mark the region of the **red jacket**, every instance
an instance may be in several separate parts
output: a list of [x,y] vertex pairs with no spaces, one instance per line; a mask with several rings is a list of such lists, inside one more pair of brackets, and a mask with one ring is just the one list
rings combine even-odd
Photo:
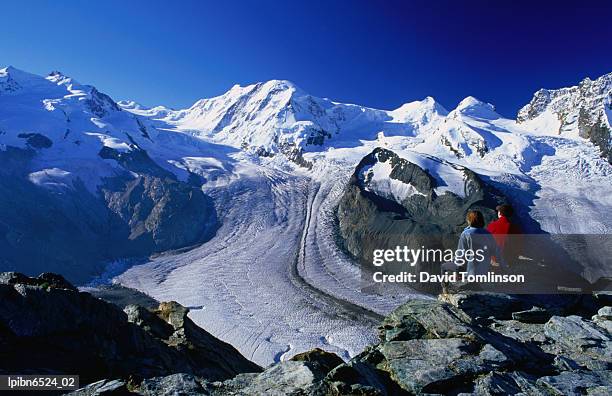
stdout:
[[513,234],[523,234],[519,226],[510,222],[505,216],[501,216],[499,219],[492,222],[487,226],[487,230],[493,235],[499,247],[503,250],[508,240],[508,235]]

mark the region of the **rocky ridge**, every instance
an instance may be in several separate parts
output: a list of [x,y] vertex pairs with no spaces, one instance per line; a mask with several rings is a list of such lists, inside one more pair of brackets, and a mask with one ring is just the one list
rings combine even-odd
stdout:
[[[229,380],[217,381],[184,373],[146,379],[139,383],[119,379],[99,381],[78,391],[72,395],[122,394],[157,395],[163,394],[226,395],[420,395],[428,394],[465,395],[603,395],[612,392],[612,375],[611,294],[551,296],[514,296],[492,293],[463,292],[451,295],[442,295],[436,300],[407,302],[386,317],[379,327],[380,341],[349,361],[344,363],[337,356],[318,349],[298,355],[290,360],[274,364],[260,373],[240,374]],[[538,315],[527,314],[538,311]]]
[[261,371],[258,366],[244,358],[231,346],[218,340],[192,322],[187,316],[188,310],[174,302],[161,303],[155,311],[129,304],[123,309],[78,290],[59,275],[46,273],[34,278],[13,272],[0,274],[0,373],[46,374],[79,373],[83,385],[108,377],[140,379],[176,373],[186,373],[219,380],[231,378],[240,373]]
[[445,394],[482,395],[511,394],[550,395],[609,394],[612,390],[612,294],[603,292],[590,295],[534,295],[512,296],[503,294],[468,292],[440,295],[437,300],[413,300],[399,307],[383,320],[379,328],[380,341],[346,363],[334,354],[317,349],[297,355],[290,360],[271,365],[263,370],[242,357],[230,346],[217,340],[193,324],[186,315],[187,309],[172,302],[160,304],[154,311],[130,304],[124,310],[79,291],[57,274],[45,274],[32,278],[16,273],[1,273],[0,278],[0,373],[78,373],[84,386],[72,395],[163,395],[178,394],[211,395],[376,395]]

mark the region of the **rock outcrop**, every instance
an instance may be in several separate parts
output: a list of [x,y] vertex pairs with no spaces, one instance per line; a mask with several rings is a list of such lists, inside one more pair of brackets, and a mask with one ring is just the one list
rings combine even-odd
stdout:
[[[196,375],[180,374],[151,378],[130,385],[129,392],[142,395],[179,394],[210,395],[419,395],[423,394],[480,395],[603,395],[612,392],[612,336],[609,331],[612,307],[602,305],[602,300],[590,295],[556,296],[510,296],[492,293],[465,292],[455,295],[441,295],[438,300],[415,300],[400,306],[385,319],[379,327],[380,341],[349,361],[344,363],[336,356],[320,349],[297,355],[290,360],[274,364],[260,373],[245,373],[224,381],[211,381]],[[109,394],[121,394],[126,391],[127,382],[108,380],[93,384],[74,394],[81,395],[100,394],[98,389],[117,389]],[[547,312],[549,320],[517,320],[514,313],[530,311]],[[594,309],[595,315],[589,319]]]
[[[0,373],[41,374],[79,374],[83,385],[106,378],[139,380],[178,373],[185,373],[212,380],[221,380],[231,378],[240,373],[261,371],[258,366],[244,358],[231,346],[215,338],[194,324],[187,316],[188,310],[174,302],[160,304],[159,309],[151,311],[132,305],[122,310],[116,306],[96,298],[85,292],[80,292],[59,275],[47,274],[32,278],[16,273],[1,273],[0,278]],[[115,387],[116,383],[98,383],[96,387]]]
[[[465,215],[469,209],[480,210],[488,222],[496,216],[494,209],[496,205],[505,202],[505,198],[494,188],[483,181],[477,174],[466,168],[455,169],[462,179],[462,196],[452,191],[437,192],[439,182],[428,171],[384,148],[376,148],[373,152],[362,159],[351,178],[339,203],[337,214],[342,247],[367,267],[372,264],[372,253],[374,249],[393,249],[397,246],[407,246],[415,249],[424,246],[433,249],[455,248],[459,234],[465,226]],[[378,187],[372,182],[376,176],[369,176],[368,170],[378,165],[385,165],[389,175],[381,175],[396,185]]]

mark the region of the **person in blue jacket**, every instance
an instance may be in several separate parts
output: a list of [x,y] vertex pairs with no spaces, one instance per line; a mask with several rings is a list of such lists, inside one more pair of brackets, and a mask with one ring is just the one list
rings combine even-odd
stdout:
[[[442,275],[455,272],[467,272],[468,275],[484,275],[491,271],[491,266],[505,265],[500,257],[498,246],[495,239],[491,233],[484,228],[485,225],[484,218],[481,212],[476,210],[471,210],[467,212],[466,221],[468,225],[463,231],[460,236],[454,262],[447,262],[442,264],[441,269]],[[449,282],[443,280],[441,283],[443,294],[448,293]],[[458,287],[469,286],[462,282],[453,282],[454,285]],[[500,263],[497,262],[496,258],[500,258]],[[472,287],[479,289],[478,285]]]
[[[457,252],[464,251],[464,256],[465,266],[462,270],[467,272],[470,275],[478,275],[487,274],[491,269],[491,264],[496,265],[503,264],[496,241],[492,234],[484,228],[485,224],[484,218],[481,212],[476,210],[470,210],[467,214],[466,219],[468,226],[464,230],[460,236],[458,244]],[[496,260],[500,260],[499,264]]]

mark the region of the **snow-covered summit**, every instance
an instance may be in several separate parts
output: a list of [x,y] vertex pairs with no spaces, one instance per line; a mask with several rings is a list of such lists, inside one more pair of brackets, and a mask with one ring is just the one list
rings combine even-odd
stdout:
[[448,111],[432,97],[429,96],[420,101],[415,101],[404,104],[398,108],[389,112],[395,122],[413,123],[419,126],[423,126],[431,122],[436,121],[448,115]]
[[582,108],[588,111],[594,115],[598,115],[606,110],[610,111],[610,105],[612,101],[612,72],[593,80],[587,77],[576,86],[569,87],[558,89],[541,89],[536,92],[529,104],[520,109],[517,116],[517,122],[526,122],[542,115],[547,111],[554,113],[559,114],[565,111],[578,110]]
[[[358,105],[341,103],[310,95],[291,82],[284,80],[272,80],[245,86],[236,85],[220,96],[200,100],[186,110],[155,112],[152,117],[174,126],[177,130],[188,131],[217,142],[258,152],[275,153],[290,151],[318,151],[324,147],[337,147],[354,146],[362,140],[374,140],[381,132],[385,136],[411,136],[418,130],[438,124],[449,112],[431,97],[405,104],[393,111],[380,110]],[[148,115],[141,109],[122,104],[123,108],[136,114]]]
[[0,69],[0,95],[16,95],[20,92],[34,93],[35,92],[46,91],[47,94],[54,96],[60,95],[62,91],[61,89],[54,89],[53,85],[43,77],[23,71],[12,66],[8,66]]
[[495,110],[495,108],[492,104],[484,102],[472,96],[468,96],[461,101],[458,105],[451,113],[450,118],[456,118],[461,115],[464,115],[476,118],[487,119],[496,119],[501,117]]

